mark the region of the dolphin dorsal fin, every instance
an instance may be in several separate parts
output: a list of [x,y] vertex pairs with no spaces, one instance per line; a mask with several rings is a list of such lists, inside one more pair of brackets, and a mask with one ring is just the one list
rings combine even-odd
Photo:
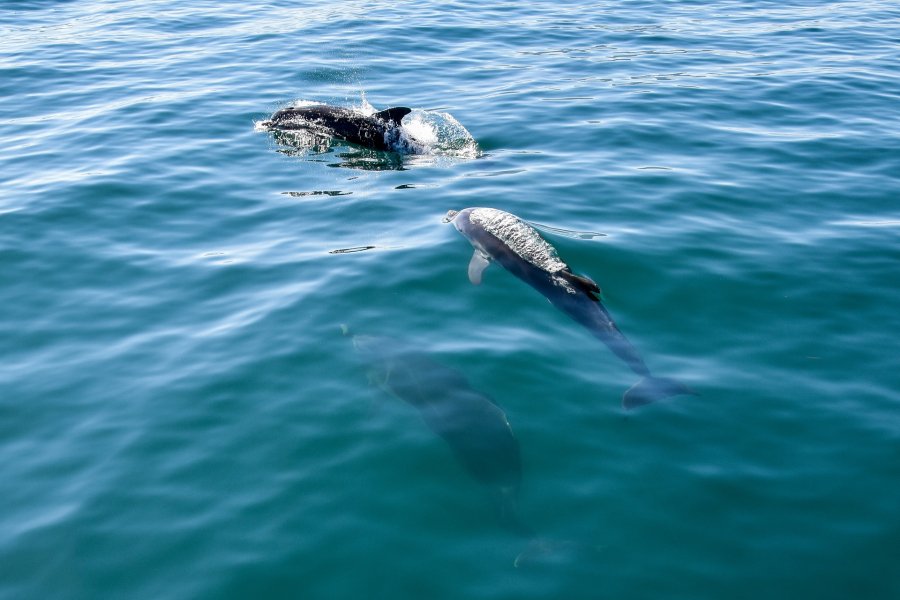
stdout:
[[471,283],[478,286],[482,280],[482,272],[489,266],[490,262],[488,258],[477,249],[473,254],[468,267],[468,277]]
[[565,270],[558,273],[561,275],[590,297],[591,300],[598,301],[601,294],[601,290],[597,284],[591,279],[589,277],[577,275],[567,270]]
[[375,113],[373,116],[383,121],[399,125],[404,117],[412,111],[412,109],[405,107],[394,107]]

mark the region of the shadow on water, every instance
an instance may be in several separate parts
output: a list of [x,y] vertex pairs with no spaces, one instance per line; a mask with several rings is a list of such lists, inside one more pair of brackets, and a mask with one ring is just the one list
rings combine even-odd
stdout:
[[[525,540],[524,548],[513,561],[516,567],[552,566],[590,557],[597,549],[584,543],[566,540],[552,540],[540,536],[520,519],[517,506],[522,477],[522,467],[519,443],[504,411],[486,395],[473,388],[462,373],[432,359],[430,355],[405,342],[394,338],[352,334],[353,346],[369,371],[370,383],[416,408],[425,424],[448,444],[456,458],[474,480],[487,489],[499,523],[504,529]],[[347,326],[342,326],[345,335],[351,335]]]
[[330,250],[328,254],[343,254],[360,252],[370,250],[378,248],[373,245],[365,245],[367,246],[362,246]]

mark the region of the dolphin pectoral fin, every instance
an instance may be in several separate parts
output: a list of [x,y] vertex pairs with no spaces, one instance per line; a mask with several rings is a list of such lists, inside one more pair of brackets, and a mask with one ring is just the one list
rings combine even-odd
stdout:
[[390,391],[388,387],[391,373],[390,367],[385,370],[371,369],[368,373],[368,380],[370,384],[381,389],[386,392]]
[[369,385],[377,388],[383,392],[382,394],[376,394],[370,403],[368,412],[368,416],[372,416],[381,406],[384,394],[390,394],[390,389],[388,384],[390,377],[390,370],[382,371],[374,368],[367,371],[367,377]]
[[367,381],[370,386],[374,387],[378,387],[381,383],[381,379],[380,375],[377,370],[371,369],[366,372],[367,377]]
[[405,107],[394,107],[376,113],[372,116],[389,123],[393,123],[399,125],[404,117],[412,111],[412,109]]
[[486,257],[480,251],[476,250],[473,254],[468,267],[468,277],[471,283],[478,286],[482,280],[482,273],[490,265],[490,260]]

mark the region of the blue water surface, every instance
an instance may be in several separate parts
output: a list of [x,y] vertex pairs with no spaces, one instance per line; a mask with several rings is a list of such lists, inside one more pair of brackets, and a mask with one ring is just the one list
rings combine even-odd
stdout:
[[[4,0],[0,16],[0,598],[900,598],[900,373],[897,369],[900,273],[900,4],[894,1],[323,2],[249,3],[230,0]],[[477,288],[465,277],[472,247],[441,217],[466,206],[498,207],[537,225],[574,271],[596,279],[610,313],[654,373],[679,379],[697,391],[626,413],[620,398],[637,377],[604,346],[505,270],[491,266]],[[535,540],[502,527],[485,488],[464,469],[449,446],[354,351],[355,333],[402,340],[449,375],[423,383],[422,395],[452,393],[456,375],[502,408],[520,444],[523,479],[517,505]],[[279,109],[304,100],[375,110],[400,105],[444,127],[424,154],[377,153],[336,141],[311,148],[260,129],[258,123]]]

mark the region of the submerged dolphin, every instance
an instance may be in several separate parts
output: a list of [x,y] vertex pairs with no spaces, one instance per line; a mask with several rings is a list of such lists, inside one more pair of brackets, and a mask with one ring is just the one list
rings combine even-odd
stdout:
[[400,138],[401,121],[412,109],[405,107],[394,107],[370,115],[366,115],[351,109],[326,105],[313,105],[302,107],[289,107],[278,111],[260,125],[270,130],[306,130],[311,131],[377,150],[391,150]]
[[468,268],[469,279],[474,284],[479,284],[484,270],[493,260],[541,293],[557,308],[586,328],[642,378],[623,395],[623,406],[628,409],[643,405],[668,396],[694,393],[686,386],[672,379],[654,377],[637,351],[617,327],[599,298],[600,290],[596,283],[587,277],[574,274],[566,263],[559,258],[555,249],[539,235],[535,229],[514,215],[497,209],[473,207],[457,211],[450,210],[443,221],[450,222],[471,242],[475,250]]
[[518,519],[516,503],[522,476],[519,444],[502,409],[486,396],[473,388],[462,374],[433,360],[426,354],[391,338],[353,335],[353,345],[372,369],[378,384],[390,393],[416,408],[427,426],[446,441],[456,457],[475,480],[488,488],[502,525],[517,534],[530,536],[533,532]]

